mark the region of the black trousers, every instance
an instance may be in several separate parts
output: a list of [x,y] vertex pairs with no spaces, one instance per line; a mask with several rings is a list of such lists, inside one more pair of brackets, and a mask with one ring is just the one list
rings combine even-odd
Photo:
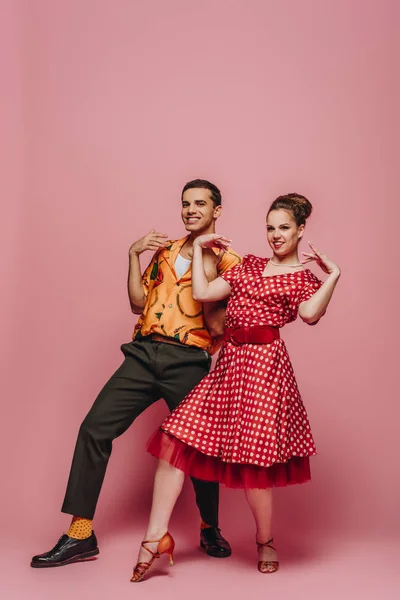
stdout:
[[[93,518],[112,448],[112,441],[126,431],[137,417],[154,402],[164,397],[171,412],[187,394],[209,372],[211,357],[203,350],[193,346],[181,346],[152,341],[149,337],[122,345],[121,349],[125,357],[124,362],[103,388],[80,427],[75,449],[62,512],[86,518]],[[193,478],[197,504],[203,521],[214,527],[218,526],[219,483],[201,481]]]

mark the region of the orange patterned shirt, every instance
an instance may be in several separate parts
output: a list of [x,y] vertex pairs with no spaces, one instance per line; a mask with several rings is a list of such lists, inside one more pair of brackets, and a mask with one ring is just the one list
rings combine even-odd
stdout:
[[[155,333],[174,338],[182,343],[197,346],[206,350],[211,354],[218,349],[218,344],[213,341],[205,325],[202,304],[192,298],[191,266],[179,280],[175,272],[174,265],[180,251],[189,236],[182,239],[169,242],[168,246],[157,251],[143,275],[142,279],[146,297],[146,302],[142,313],[135,327],[133,338],[145,336]],[[224,253],[217,267],[217,271],[219,275],[241,262],[241,257],[230,249]]]

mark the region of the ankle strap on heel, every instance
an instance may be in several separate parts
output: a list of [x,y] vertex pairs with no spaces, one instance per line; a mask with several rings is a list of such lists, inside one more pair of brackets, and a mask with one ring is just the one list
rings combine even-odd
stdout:
[[159,540],[146,540],[141,543],[141,546],[155,558],[159,558],[160,556],[159,552],[158,551],[154,552],[151,549],[147,548],[145,544],[154,543],[159,542]]
[[274,542],[274,538],[272,537],[271,539],[264,543],[260,543],[256,540],[257,549],[259,549],[263,547],[268,547],[274,550],[276,550],[276,548],[271,544]]

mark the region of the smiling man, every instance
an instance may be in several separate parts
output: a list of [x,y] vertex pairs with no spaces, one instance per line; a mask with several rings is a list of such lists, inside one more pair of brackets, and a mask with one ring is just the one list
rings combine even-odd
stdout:
[[[213,183],[198,179],[186,184],[182,192],[182,219],[188,235],[177,241],[169,241],[167,235],[153,230],[130,246],[129,255],[128,291],[132,311],[140,315],[131,342],[120,347],[126,359],[103,388],[80,427],[62,511],[73,516],[69,529],[49,552],[32,557],[31,567],[56,567],[87,559],[100,553],[92,527],[92,522],[114,440],[128,429],[138,415],[157,400],[164,398],[170,410],[174,409],[195,385],[208,373],[211,363],[211,356],[218,348],[218,337],[223,333],[225,307],[220,304],[203,305],[192,298],[191,261],[194,238],[215,231],[215,224],[222,211],[220,191]],[[210,556],[226,557],[231,554],[229,543],[222,537],[218,525],[219,484],[192,479],[201,517],[200,544]],[[210,250],[205,257],[208,279],[212,280],[239,262],[241,258],[231,250],[221,253]],[[138,256],[147,250],[155,252],[150,264],[142,275]]]

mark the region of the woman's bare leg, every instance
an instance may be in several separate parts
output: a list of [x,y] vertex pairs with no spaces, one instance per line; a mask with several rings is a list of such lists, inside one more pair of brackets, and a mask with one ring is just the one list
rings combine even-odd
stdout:
[[[246,498],[251,509],[256,523],[256,541],[260,543],[264,543],[270,540],[272,536],[272,531],[271,527],[272,519],[272,489],[245,489]],[[266,547],[261,547],[258,552],[260,561],[277,561],[277,553],[273,549]]]
[[[176,502],[181,492],[183,485],[185,476],[183,472],[177,469],[164,460],[159,460],[154,480],[152,506],[148,526],[143,540],[159,540],[168,530],[169,521]],[[152,556],[141,547],[138,556],[138,562],[148,562]],[[155,551],[158,544],[148,544],[149,548]]]

